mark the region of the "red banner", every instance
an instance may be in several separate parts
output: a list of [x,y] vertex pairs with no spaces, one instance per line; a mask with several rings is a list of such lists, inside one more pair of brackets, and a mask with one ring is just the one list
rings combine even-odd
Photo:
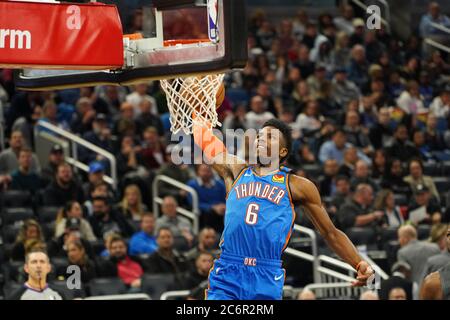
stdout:
[[98,3],[86,4],[62,4],[0,1],[0,67],[27,68],[39,68],[43,69],[58,68],[78,70],[83,69],[97,70],[108,69],[116,69],[123,66],[123,48],[122,27],[116,6]]

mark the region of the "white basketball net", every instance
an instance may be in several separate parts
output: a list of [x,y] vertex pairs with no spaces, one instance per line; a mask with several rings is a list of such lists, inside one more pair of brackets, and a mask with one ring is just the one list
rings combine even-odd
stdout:
[[216,95],[224,78],[224,74],[213,74],[204,76],[195,76],[183,78],[178,78],[167,80],[161,80],[161,85],[166,95],[170,115],[171,131],[175,134],[182,130],[187,134],[192,134],[193,128],[193,115],[195,114],[195,121],[206,125],[210,128],[221,125],[218,119],[216,108]]

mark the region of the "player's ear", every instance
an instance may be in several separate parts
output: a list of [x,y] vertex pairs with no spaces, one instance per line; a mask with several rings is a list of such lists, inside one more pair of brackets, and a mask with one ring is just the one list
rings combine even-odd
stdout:
[[27,273],[28,275],[29,271],[28,264],[26,263],[24,263],[23,268],[26,274]]
[[288,149],[286,147],[282,147],[280,150],[280,158],[284,158],[288,153]]

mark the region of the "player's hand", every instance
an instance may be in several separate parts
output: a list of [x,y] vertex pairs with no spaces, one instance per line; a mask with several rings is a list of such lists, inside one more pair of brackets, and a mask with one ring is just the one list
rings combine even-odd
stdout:
[[371,266],[365,261],[361,261],[358,265],[358,270],[357,274],[356,281],[352,282],[352,286],[356,287],[360,287],[366,285],[367,282],[370,277],[374,275],[374,272]]

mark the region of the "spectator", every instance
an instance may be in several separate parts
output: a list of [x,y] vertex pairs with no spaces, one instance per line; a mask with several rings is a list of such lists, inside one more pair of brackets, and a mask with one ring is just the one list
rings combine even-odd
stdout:
[[436,24],[441,25],[448,28],[450,27],[450,18],[445,15],[441,13],[440,7],[438,3],[433,1],[429,3],[428,13],[421,17],[420,26],[419,28],[421,37],[425,38],[429,36],[442,35],[442,31],[434,27],[432,24]]
[[404,162],[408,161],[414,157],[419,157],[420,155],[419,151],[414,145],[408,138],[408,130],[406,126],[402,124],[399,124],[396,129],[394,135],[394,139],[391,146],[387,147],[386,151],[389,157],[393,158],[397,158]]
[[[441,222],[442,216],[440,212],[441,208],[435,199],[431,198],[430,190],[425,185],[419,184],[412,187],[414,196],[409,206],[408,210],[410,213],[414,210],[423,207],[425,210],[426,215],[425,218],[419,221],[412,220],[412,222],[417,224],[420,223],[436,224]],[[411,220],[411,214],[410,217]]]
[[333,133],[332,140],[324,143],[322,145],[319,152],[319,160],[323,163],[329,159],[335,159],[340,164],[342,164],[344,159],[344,152],[347,146],[347,139],[346,134],[343,130],[339,129]]
[[336,37],[335,47],[332,53],[332,57],[333,65],[336,67],[335,72],[341,72],[340,68],[344,66],[344,67],[348,65],[350,60],[349,38],[348,34],[343,31],[338,32],[338,33]]
[[109,113],[109,110],[107,102],[98,95],[95,91],[95,87],[83,87],[81,88],[80,89],[80,97],[89,99],[96,113],[100,113],[107,114]]
[[417,114],[426,112],[424,104],[423,98],[420,94],[419,89],[419,85],[416,81],[412,80],[408,82],[405,92],[404,90],[396,101],[398,106],[407,114],[417,115]]
[[449,117],[450,113],[450,86],[447,86],[447,87],[443,89],[439,95],[434,98],[430,106],[430,110],[431,114],[432,114],[439,119],[445,119]]
[[358,160],[358,157],[357,148],[350,146],[344,152],[344,160],[340,167],[339,168],[339,174],[347,176],[348,178],[353,177],[354,172],[356,164]]
[[371,154],[373,152],[373,148],[370,143],[370,141],[367,135],[364,131],[362,126],[360,124],[360,118],[358,112],[354,111],[349,111],[346,113],[346,117],[344,129],[346,133],[347,141],[356,147],[360,149],[367,155]]
[[319,34],[316,38],[314,43],[314,47],[310,53],[310,60],[316,64],[320,64],[320,65],[324,66],[327,72],[332,72],[333,66],[331,58],[331,54],[332,44],[326,36]]
[[86,97],[82,97],[77,101],[76,106],[76,111],[73,115],[70,125],[72,132],[78,133],[82,135],[92,130],[93,128],[93,123],[96,116],[96,112],[93,107],[91,99]]
[[151,170],[158,169],[166,162],[165,151],[165,146],[161,142],[158,135],[157,129],[153,127],[149,127],[145,129],[143,135],[143,139],[142,148],[140,152],[145,167]]
[[63,148],[58,144],[55,144],[51,149],[49,155],[48,162],[47,166],[42,169],[41,176],[44,185],[46,186],[52,182],[55,178],[57,170],[57,167],[65,161],[64,152]]
[[24,261],[26,252],[27,243],[34,241],[45,242],[41,227],[38,222],[32,219],[30,219],[25,221],[23,225],[22,225],[18,234],[15,242],[11,250],[10,258],[14,261]]
[[133,184],[129,185],[125,188],[123,200],[118,204],[117,209],[127,220],[132,221],[141,221],[143,214],[148,211],[147,207],[142,201],[142,197],[141,192],[137,185]]
[[127,251],[127,245],[124,239],[117,237],[111,240],[110,247],[110,256],[109,260],[111,263],[112,270],[114,275],[119,277],[123,282],[126,285],[130,288],[130,292],[139,292],[141,287],[141,278],[144,272],[142,266],[137,262],[133,260],[128,256]]
[[438,161],[446,161],[450,160],[450,153],[447,142],[446,143],[446,138],[443,133],[439,132],[437,127],[438,125],[438,120],[433,114],[429,114],[426,121],[426,129],[424,133],[424,142],[427,148],[431,153],[430,157]]
[[335,75],[332,81],[332,97],[337,104],[341,106],[347,106],[350,101],[354,100],[358,100],[360,96],[360,91],[358,87],[352,82],[347,79],[347,70],[343,67],[337,67],[335,71]]
[[384,44],[380,41],[378,39],[375,31],[369,31],[365,33],[364,40],[364,46],[366,49],[368,62],[372,64],[378,62],[382,54],[382,53],[386,51]]
[[406,195],[408,199],[412,192],[410,184],[404,181],[404,173],[401,161],[396,158],[391,159],[385,174],[383,176],[380,184],[382,188],[389,188],[396,194],[401,194]]
[[364,20],[360,18],[354,18],[352,22],[354,28],[354,32],[350,35],[349,43],[350,47],[352,47],[356,45],[364,45],[365,24]]
[[32,159],[32,153],[31,149],[26,148],[22,148],[19,153],[19,157],[18,162],[19,162],[19,166],[18,170],[14,171],[11,176],[12,180],[10,188],[16,190],[24,190],[29,191],[33,197],[43,186],[43,182],[40,176],[34,172],[31,171]]
[[322,125],[323,117],[320,117],[319,106],[316,100],[311,100],[306,103],[305,111],[298,116],[296,122],[298,129],[302,132],[304,136],[309,136],[314,133],[321,129]]
[[350,190],[350,182],[348,177],[344,175],[338,175],[336,178],[336,191],[334,195],[331,200],[329,211],[330,213],[335,214],[340,208],[346,202],[350,195],[351,194]]
[[67,249],[68,266],[63,266],[62,268],[55,270],[59,280],[66,280],[67,272],[67,268],[70,264],[70,266],[78,266],[80,270],[80,279],[82,284],[86,285],[92,280],[98,277],[97,266],[94,261],[89,258],[84,247],[83,243],[79,241],[72,241],[67,244]]
[[423,165],[421,161],[417,159],[412,159],[409,163],[409,171],[410,175],[406,176],[404,179],[404,181],[410,184],[411,189],[413,189],[419,185],[422,185],[428,188],[434,198],[438,203],[440,200],[439,194],[432,178],[423,174]]
[[147,94],[148,88],[148,84],[144,83],[142,83],[134,86],[134,91],[128,95],[126,97],[126,102],[130,103],[133,107],[134,111],[134,116],[136,120],[139,117],[141,113],[140,104],[143,100],[147,100],[151,102],[152,106],[153,106],[152,111],[155,114],[157,114],[158,107],[155,99],[149,95]]
[[389,125],[390,123],[390,113],[388,108],[382,106],[378,113],[378,120],[372,128],[370,129],[369,136],[371,143],[375,149],[379,149],[386,145],[389,140],[392,136],[392,131]]
[[113,127],[113,134],[121,138],[126,137],[124,136],[129,136],[133,137],[138,135],[138,129],[135,122],[135,111],[132,105],[127,102],[123,102],[120,108],[120,113],[117,117]]
[[437,225],[433,226],[432,231],[432,237],[434,230],[436,234],[435,237],[439,239],[440,238],[439,242],[443,244],[443,246],[440,246],[441,253],[435,255],[428,258],[426,262],[422,276],[422,280],[428,275],[439,270],[441,268],[450,263],[450,226],[445,225],[441,224],[442,225]]
[[384,212],[384,216],[383,218],[385,227],[399,227],[404,224],[404,220],[401,212],[399,207],[395,205],[395,200],[394,195],[392,191],[388,189],[385,189],[380,191],[377,195],[374,206],[375,210],[379,210]]
[[112,192],[110,192],[110,187],[104,182],[103,182],[93,188],[89,195],[89,196],[83,205],[87,214],[85,215],[89,217],[93,215],[92,200],[93,199],[97,197],[103,197],[107,198],[114,199],[114,196]]
[[188,289],[192,289],[196,287],[204,281],[208,280],[209,272],[212,269],[214,257],[208,252],[204,251],[204,252],[199,253],[195,260],[195,269],[190,272],[188,272],[185,278],[185,287]]
[[173,245],[174,239],[171,230],[168,228],[163,227],[158,230],[157,235],[158,250],[153,253],[144,263],[145,271],[147,273],[160,274],[164,273],[174,275],[178,287],[182,287],[183,283],[183,274],[186,270],[186,265],[183,257],[178,252],[173,249]]
[[136,120],[138,130],[138,134],[142,134],[146,128],[151,127],[155,127],[159,136],[164,136],[164,130],[162,122],[160,118],[156,115],[154,111],[152,111],[155,107],[150,100],[145,99],[141,101],[140,106],[141,114]]
[[373,191],[371,186],[366,184],[361,184],[356,187],[353,197],[343,204],[337,213],[337,217],[341,227],[345,230],[354,227],[373,227],[381,223],[384,216],[384,212],[379,210],[375,211],[369,211],[373,201]]
[[80,203],[73,201],[69,201],[58,213],[55,224],[55,230],[54,237],[59,238],[67,231],[70,218],[71,219],[78,219],[80,225],[79,229],[80,233],[80,237],[88,241],[96,241],[97,239],[93,232],[92,228],[88,221],[83,217],[83,212]]
[[379,179],[383,177],[386,172],[387,168],[387,158],[386,153],[383,149],[379,149],[377,150],[376,150],[373,157],[372,168],[372,177],[375,179]]
[[348,69],[348,79],[359,86],[360,88],[367,84],[369,79],[368,76],[368,64],[366,60],[366,56],[364,47],[358,44],[353,46],[351,52],[351,58],[350,63]]
[[[108,126],[107,119],[105,114],[97,114],[92,124],[92,131],[86,132],[83,136],[84,139],[89,142],[109,152],[113,153],[113,144],[111,138],[111,131]],[[97,154],[85,148],[80,148],[80,156],[84,161],[88,163],[92,162],[96,160],[100,160],[97,155]]]
[[[306,39],[304,38],[302,42],[306,44],[307,45],[301,45],[298,52],[298,58],[294,64],[295,67],[299,69],[303,79],[306,79],[314,73],[315,67],[314,63],[310,60],[310,52]],[[315,26],[314,26],[309,25],[307,30],[311,33],[315,33]],[[312,47],[314,42],[312,42],[311,47]]]
[[[188,185],[196,191],[199,197],[199,205],[201,212],[201,221],[203,226],[212,226],[216,231],[221,232],[223,229],[223,219],[225,212],[225,204],[226,190],[222,181],[215,178],[210,167],[204,164],[196,165],[196,172],[197,178],[189,181]],[[188,196],[188,201],[191,206],[192,204],[192,198]]]
[[54,181],[44,190],[43,197],[43,204],[47,206],[55,206],[62,207],[68,202],[72,200],[79,201],[77,202],[82,203],[84,199],[83,191],[78,181],[74,180],[72,169],[69,164],[63,163],[58,166],[56,176]]
[[248,128],[259,130],[265,122],[275,117],[274,115],[264,109],[263,100],[261,96],[254,96],[250,102],[250,107],[251,111],[247,113],[245,117],[245,121],[247,122]]
[[338,165],[337,161],[333,159],[331,159],[324,162],[324,175],[319,179],[320,191],[322,196],[332,196],[335,194],[336,190],[336,182],[335,180],[338,173],[339,166]]
[[127,221],[124,216],[111,209],[110,205],[107,198],[97,197],[92,200],[93,210],[93,215],[89,219],[91,225],[93,229],[94,233],[97,238],[104,239],[108,233],[116,233],[120,234],[125,237],[130,237],[134,233],[134,229]]
[[328,87],[332,84],[330,82],[326,77],[326,71],[327,71],[325,66],[320,64],[316,64],[314,73],[307,78],[307,84],[309,88],[310,95],[315,98],[317,98],[322,95],[322,90],[324,87]]
[[411,266],[407,263],[403,261],[398,261],[393,265],[391,269],[392,275],[387,279],[381,280],[380,289],[380,296],[381,300],[389,300],[389,296],[392,289],[397,288],[401,288],[405,291],[407,300],[416,300],[418,296],[418,284],[411,282]]
[[389,292],[389,300],[407,300],[407,296],[405,290],[402,288],[392,288]]
[[359,300],[380,300],[377,292],[369,290],[367,291],[363,291],[365,292],[361,293]]
[[420,286],[420,285],[425,264],[429,257],[440,253],[439,247],[435,244],[417,240],[417,232],[415,228],[410,225],[399,227],[398,234],[398,240],[400,245],[400,249],[397,253],[397,260],[407,262],[411,267],[411,280]]
[[143,178],[148,175],[148,171],[145,169],[143,160],[141,154],[140,155],[141,148],[140,146],[136,146],[133,138],[129,136],[126,136],[122,139],[120,153],[116,156],[117,164],[117,169],[119,177],[123,179],[128,177],[131,178],[135,177],[139,178]]
[[203,252],[207,252],[211,254],[215,257],[218,255],[219,251],[217,245],[217,235],[215,229],[208,227],[204,227],[200,232],[198,236],[198,244],[192,249],[185,253],[185,256],[188,261],[193,262],[198,255]]
[[63,300],[64,298],[62,294],[47,284],[47,277],[51,271],[51,264],[48,255],[42,250],[36,250],[27,254],[25,261],[24,269],[28,276],[28,279],[25,284],[11,295],[10,300]]
[[353,20],[354,18],[354,11],[352,6],[348,5],[345,5],[341,7],[341,12],[342,16],[338,16],[333,19],[333,21],[337,28],[342,31],[349,35],[353,34],[354,30]]
[[181,241],[180,247],[184,247],[186,246],[190,248],[192,246],[193,238],[192,226],[189,220],[177,214],[177,210],[178,204],[175,198],[170,196],[165,196],[161,208],[163,216],[156,220],[156,233],[161,228],[170,228],[172,235],[177,241]]
[[144,213],[141,220],[140,225],[141,230],[133,235],[130,240],[129,245],[129,253],[133,256],[147,254],[151,254],[158,249],[158,245],[156,239],[154,235],[155,223],[155,218],[153,214],[149,213]]
[[[12,131],[9,142],[10,147],[4,150],[0,154],[0,174],[11,174],[19,168],[19,164],[18,159],[20,150],[25,147],[22,133],[19,131]],[[40,173],[40,165],[38,159],[35,154],[32,154],[31,165],[30,171],[34,173]]]
[[80,230],[81,230],[81,220],[78,218],[68,218],[66,222],[63,234],[57,238],[52,239],[49,243],[49,252],[52,252],[51,256],[66,257],[68,250],[68,243],[76,241],[80,241],[83,245],[87,254],[93,258],[95,257],[94,252],[90,243],[90,242],[83,238],[82,238]]
[[378,185],[371,177],[370,179],[370,174],[368,165],[362,160],[358,160],[356,163],[355,167],[354,176],[350,181],[351,182],[351,186],[354,188],[360,184],[366,184],[370,185],[375,192],[379,189]]
[[413,85],[414,95],[419,96],[419,86],[417,82],[417,79],[419,79],[420,70],[419,69],[419,61],[417,57],[413,56],[408,58],[407,61],[405,65],[401,68],[399,70],[400,75],[402,80],[406,83],[407,83],[406,88],[407,91]]
[[303,289],[302,291],[298,293],[297,300],[316,300],[316,296],[315,295],[311,290],[307,289]]

